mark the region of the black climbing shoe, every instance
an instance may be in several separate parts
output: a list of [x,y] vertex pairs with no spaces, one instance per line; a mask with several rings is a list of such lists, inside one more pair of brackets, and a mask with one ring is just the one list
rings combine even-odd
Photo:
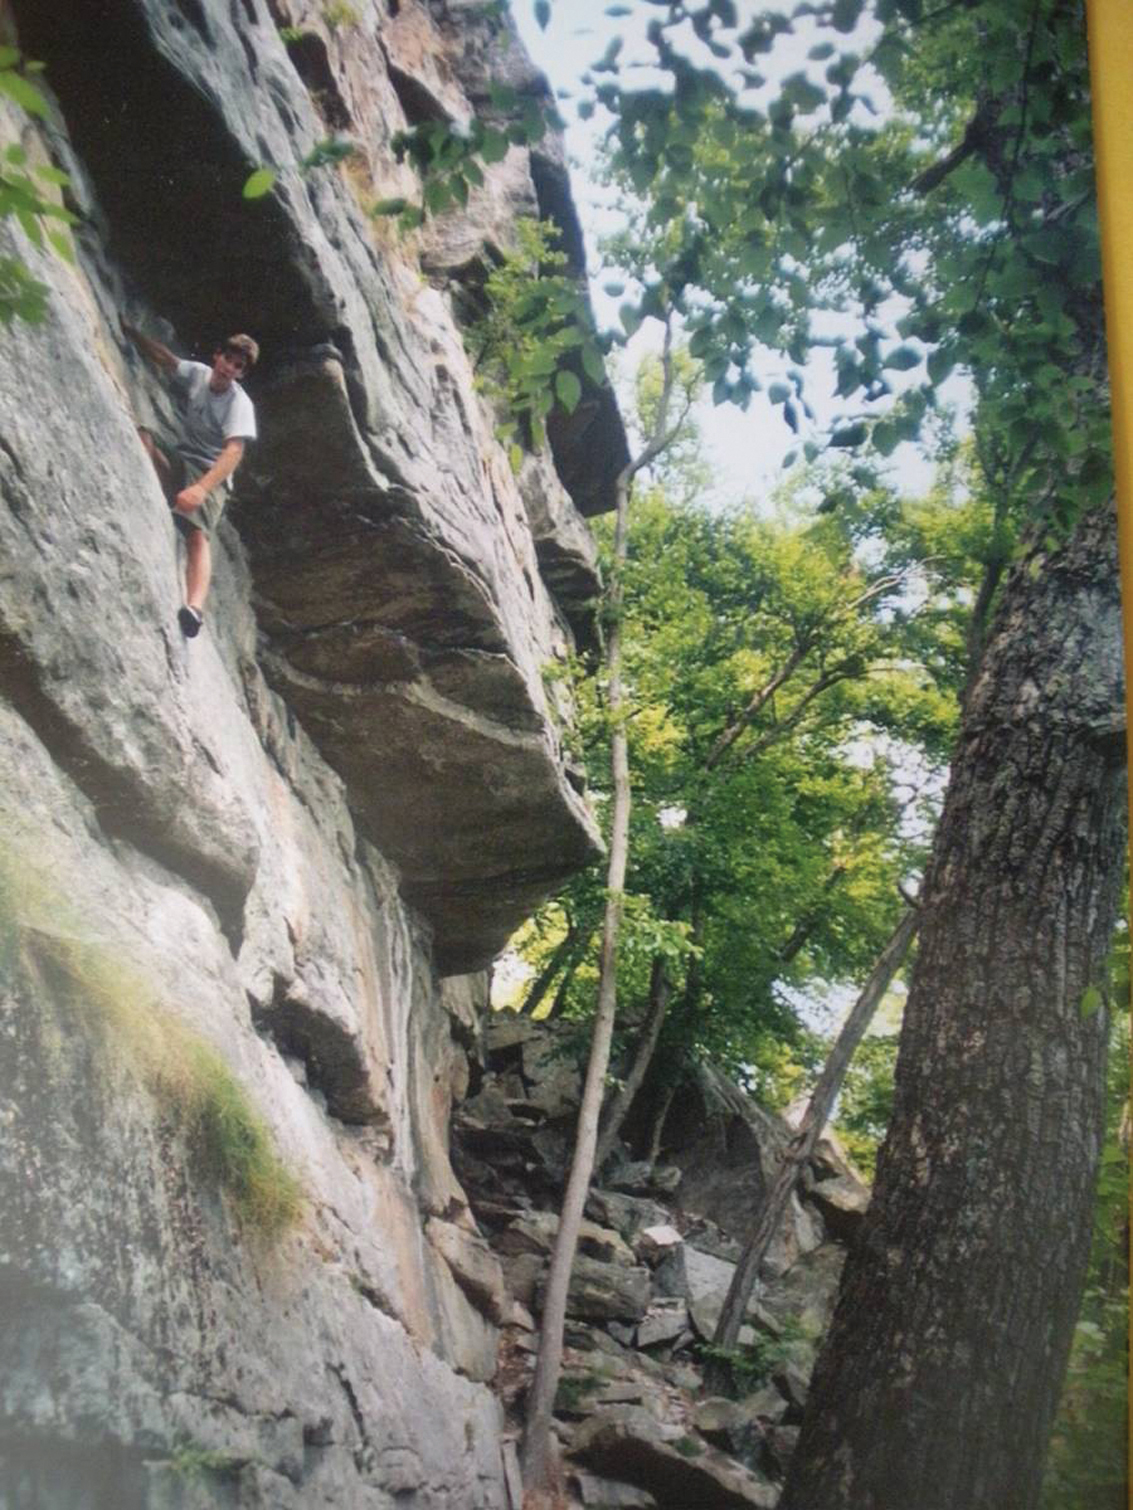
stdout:
[[187,638],[194,638],[199,634],[203,624],[203,615],[193,607],[185,605],[178,610],[178,622],[183,634]]

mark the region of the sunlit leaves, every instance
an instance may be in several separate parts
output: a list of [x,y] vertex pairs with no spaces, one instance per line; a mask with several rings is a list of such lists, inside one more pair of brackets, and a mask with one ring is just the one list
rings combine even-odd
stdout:
[[[806,366],[821,315],[876,323],[867,340],[841,341],[835,353],[835,391],[850,412],[833,426],[836,450],[867,443],[886,456],[936,421],[936,390],[957,372],[971,382],[984,423],[1010,441],[1021,461],[1007,476],[1017,506],[1046,509],[1064,521],[1104,491],[1110,470],[1084,36],[1073,13],[1047,0],[1027,9],[1032,74],[1020,96],[1020,28],[1013,8],[991,0],[938,9],[931,29],[909,29],[922,12],[918,0],[834,0],[830,29],[813,43],[805,71],[782,68],[763,112],[728,93],[713,65],[697,62],[679,39],[675,12],[651,26],[655,65],[671,78],[672,89],[604,86],[604,102],[613,113],[616,179],[640,204],[635,248],[625,239],[610,259],[627,272],[647,263],[660,270],[717,401],[742,401],[742,376],[766,370],[767,352]],[[724,43],[735,39],[748,61],[769,54],[769,77],[796,22],[784,7],[745,16],[737,39],[724,33],[724,12],[703,6],[693,29]],[[777,382],[773,397],[790,429],[806,419],[800,396],[784,396]],[[882,28],[867,57],[861,49],[858,23],[871,20]],[[1085,389],[1058,388],[1057,374],[1091,373]],[[867,97],[888,90],[890,112],[868,114]]]
[[10,324],[16,317],[30,323],[38,323],[45,317],[49,290],[44,283],[33,276],[23,262],[13,257],[1,257],[0,262],[0,326]]
[[517,244],[486,279],[487,312],[471,331],[470,346],[479,353],[478,380],[482,389],[497,402],[501,413],[498,434],[508,447],[514,470],[520,470],[524,444],[539,447],[546,443],[546,421],[557,403],[565,413],[573,413],[583,398],[583,376],[596,386],[605,385],[604,357],[593,332],[584,288],[567,269],[567,255],[557,246],[558,230],[546,223],[524,220],[517,224]]
[[468,121],[428,120],[395,135],[393,145],[396,157],[410,162],[422,180],[422,211],[431,215],[468,204],[470,189],[484,184],[483,166],[501,162],[512,145],[529,146],[541,141],[549,126],[549,116],[535,99],[522,99],[510,85],[493,82],[488,89],[494,109],[513,117],[504,124],[477,116]]
[[555,374],[555,393],[558,400],[569,414],[573,412],[581,399],[582,389],[581,382],[575,373],[566,368],[562,368]]
[[[0,219],[12,216],[35,249],[50,247],[64,260],[73,264],[75,256],[70,234],[63,228],[75,223],[77,217],[50,190],[56,190],[61,197],[71,182],[66,172],[48,163],[34,163],[22,144],[11,143],[0,158]],[[17,319],[36,324],[46,316],[48,288],[17,255],[0,257],[0,326]],[[26,75],[41,71],[42,65],[22,60],[17,49],[3,46],[0,50],[0,91],[26,112],[41,119],[48,116],[46,98]]]
[[252,172],[248,177],[243,185],[242,194],[245,199],[252,200],[260,199],[269,193],[278,179],[278,170],[268,167],[261,167]]
[[[0,92],[7,96],[29,114],[46,119],[48,114],[47,103],[41,91],[22,73],[11,67],[0,69]],[[5,49],[6,54],[11,56],[13,49]]]
[[[859,601],[867,580],[853,557],[859,536],[891,516],[896,504],[866,496],[844,468],[826,479],[856,502],[811,526],[800,509],[774,523],[740,511],[713,514],[692,504],[676,508],[657,490],[636,501],[625,584],[626,675],[633,699],[627,727],[635,787],[630,892],[649,899],[652,917],[687,919],[693,896],[700,897],[705,919],[698,1010],[687,1020],[675,1011],[670,1033],[736,1067],[765,1065],[767,1075],[782,1076],[784,1040],[798,1044],[798,1023],[773,986],[777,977],[799,981],[865,966],[898,902],[893,880],[912,857],[899,838],[887,767],[849,764],[838,751],[852,730],[900,730],[947,750],[954,708],[950,688],[939,689],[914,646],[936,646],[932,630],[916,641],[908,616],[893,627],[881,611],[886,597]],[[805,653],[735,742],[733,758],[709,772],[705,760],[723,728],[786,666],[803,639]],[[604,784],[604,749],[587,758],[595,786]],[[640,971],[622,982],[630,999],[645,989]]]

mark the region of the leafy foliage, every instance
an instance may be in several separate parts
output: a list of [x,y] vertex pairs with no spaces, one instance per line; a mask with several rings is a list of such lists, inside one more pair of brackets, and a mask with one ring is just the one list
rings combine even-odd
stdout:
[[851,1063],[839,1098],[836,1131],[857,1167],[867,1176],[873,1176],[877,1152],[889,1123],[893,1105],[893,1079],[898,1039],[896,1034],[873,1034],[865,1038],[858,1048]]
[[544,445],[546,440],[545,419],[557,403],[569,414],[577,407],[583,392],[583,377],[600,386],[605,380],[603,354],[592,333],[584,289],[566,269],[568,258],[557,246],[558,232],[552,224],[523,218],[516,225],[516,243],[489,274],[483,287],[488,310],[469,335],[476,353],[482,386],[497,400],[505,415],[497,432],[509,448],[513,467],[521,465],[523,444]]
[[[631,1005],[647,1000],[652,959],[665,957],[676,991],[662,1048],[669,1060],[703,1052],[725,1063],[773,1105],[792,1099],[822,1055],[822,1041],[798,1020],[798,991],[821,981],[858,980],[867,972],[901,905],[896,883],[919,866],[931,799],[903,791],[913,750],[931,769],[948,757],[963,669],[963,640],[942,652],[936,637],[956,635],[953,616],[979,576],[979,562],[964,556],[965,533],[941,560],[917,555],[946,530],[946,517],[975,520],[980,508],[967,494],[906,505],[884,490],[857,491],[844,469],[816,470],[784,490],[779,517],[707,510],[695,500],[674,504],[660,487],[636,500],[625,581],[627,721],[634,795],[624,954],[619,963],[619,995]],[[532,924],[522,942],[537,972],[557,965],[557,988],[542,997],[581,1020],[591,1013],[597,960],[585,920],[596,917],[602,898],[594,878],[582,876]],[[576,688],[590,780],[603,812],[607,732],[592,685]],[[808,518],[807,500],[837,486],[852,494],[852,507]],[[635,1007],[629,1006],[625,1048],[634,1040]],[[569,930],[575,942],[559,955]]]
[[770,1381],[778,1370],[812,1354],[816,1338],[816,1330],[806,1319],[795,1316],[786,1316],[776,1334],[758,1332],[753,1342],[733,1349],[703,1342],[699,1349],[700,1356],[708,1362],[724,1365],[723,1373],[728,1393],[733,1398],[742,1398]]
[[[350,159],[357,151],[356,145],[348,138],[333,136],[320,140],[299,162],[298,169],[301,175],[326,166],[335,166]],[[248,200],[262,199],[272,190],[278,180],[280,171],[276,166],[261,166],[252,172],[245,181],[242,191],[243,197]]]
[[[1006,506],[1064,529],[1080,508],[1105,496],[1110,485],[1109,436],[1083,7],[1060,0],[983,0],[928,8],[918,0],[843,0],[750,12],[724,0],[698,4],[648,3],[649,87],[629,77],[614,46],[593,70],[580,114],[608,111],[611,172],[634,219],[609,248],[610,262],[633,275],[638,292],[621,309],[627,331],[666,307],[676,312],[717,400],[746,404],[761,387],[804,441],[808,461],[820,452],[803,369],[815,347],[829,347],[844,414],[825,435],[830,448],[856,450],[868,444],[883,458],[936,423],[940,386],[956,369],[968,374],[977,395],[980,466]],[[813,39],[805,66],[788,73],[778,54]]]
[[[69,184],[68,174],[50,164],[32,165],[25,147],[13,142],[0,157],[0,219],[14,217],[29,240],[38,250],[50,245],[65,261],[74,262],[73,245],[64,227],[76,223],[76,218],[49,190],[63,191]],[[18,256],[0,256],[0,326],[18,319],[37,324],[45,318],[48,289]],[[47,101],[30,76],[42,71],[40,64],[23,60],[16,48],[0,45],[0,92],[31,116],[47,118]]]
[[417,224],[428,213],[438,214],[451,207],[467,205],[470,189],[484,182],[483,166],[502,161],[512,145],[535,145],[545,134],[551,121],[537,101],[522,97],[511,86],[492,80],[489,87],[494,116],[476,116],[469,120],[427,120],[394,136],[393,147],[399,160],[408,160],[418,172],[423,182],[422,202],[408,223]]

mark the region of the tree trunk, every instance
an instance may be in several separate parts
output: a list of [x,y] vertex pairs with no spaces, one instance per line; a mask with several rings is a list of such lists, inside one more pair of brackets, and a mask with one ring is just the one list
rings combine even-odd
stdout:
[[569,991],[582,961],[583,951],[579,951],[569,960],[560,980],[545,1019],[549,1022],[554,1021],[562,1015],[566,1007]]
[[607,1158],[651,1064],[664,1021],[672,988],[666,976],[665,961],[657,956],[652,964],[648,1018],[638,1040],[632,1066],[610,1103],[601,1128],[595,1154],[595,1169],[600,1170]]
[[916,911],[911,910],[902,917],[874,966],[827,1059],[811,1097],[756,1220],[736,1268],[713,1339],[714,1346],[734,1350],[762,1262],[778,1230],[803,1166],[812,1154],[831,1113],[850,1062],[892,980],[905,959],[920,921]]
[[1014,568],[967,704],[921,907],[921,941],[904,1017],[893,1120],[881,1152],[870,1213],[847,1261],[833,1323],[818,1364],[780,1510],[1030,1510],[1037,1503],[1046,1448],[1074,1327],[1089,1249],[1096,1168],[1104,1117],[1106,1012],[1083,1013],[1083,994],[1098,974],[1114,924],[1125,856],[1120,613],[1111,513],[1097,509],[1081,521],[1070,544],[1049,558],[1034,550]]
[[677,1083],[673,1082],[665,1089],[655,1112],[646,1154],[646,1159],[650,1165],[655,1165],[660,1157],[664,1129],[668,1114],[677,1091]]
[[613,567],[607,597],[610,621],[607,638],[608,710],[611,731],[612,817],[597,1005],[571,1164],[545,1290],[534,1376],[526,1402],[522,1459],[525,1510],[538,1510],[553,1504],[558,1470],[551,1438],[551,1417],[560,1374],[568,1287],[591,1178],[616,1011],[616,962],[624,899],[631,801],[622,668],[622,611],[630,497],[635,474],[668,448],[683,422],[683,415],[672,430],[668,429],[668,409],[675,375],[671,358],[672,326],[666,323],[663,359],[664,381],[652,436],[639,454],[618,475]]
[[526,1508],[547,1505],[555,1484],[556,1470],[551,1439],[551,1418],[560,1375],[567,1296],[581,1221],[591,1179],[616,1010],[616,957],[627,863],[630,793],[621,668],[621,572],[624,564],[630,480],[629,474],[619,478],[614,568],[609,593],[611,623],[607,640],[608,691],[613,789],[612,831],[607,870],[607,900],[601,949],[598,997],[587,1069],[580,1106],[571,1169],[564,1198],[543,1303],[535,1370],[527,1401],[522,1464]]
[[565,968],[569,970],[574,960],[582,954],[589,942],[593,929],[572,922],[563,940],[557,945],[548,961],[531,987],[520,1009],[521,1015],[533,1016],[559,971]]

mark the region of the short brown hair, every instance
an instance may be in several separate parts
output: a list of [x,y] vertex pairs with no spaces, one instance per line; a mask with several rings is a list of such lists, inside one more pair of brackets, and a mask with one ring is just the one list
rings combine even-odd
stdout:
[[259,345],[253,338],[246,334],[235,334],[225,340],[222,349],[227,353],[237,353],[243,356],[245,360],[245,370],[250,370],[258,360],[259,352]]

